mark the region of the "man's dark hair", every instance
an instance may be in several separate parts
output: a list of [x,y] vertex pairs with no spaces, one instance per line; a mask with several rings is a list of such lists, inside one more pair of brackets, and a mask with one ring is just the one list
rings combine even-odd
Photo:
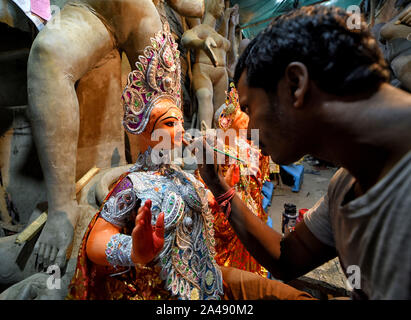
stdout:
[[347,25],[347,19],[351,16],[340,8],[317,5],[302,8],[276,18],[269,26],[253,39],[244,51],[236,66],[234,80],[237,84],[242,72],[246,70],[248,86],[262,88],[268,93],[276,90],[278,82],[282,77],[288,64],[295,61],[303,62],[308,70],[310,77],[323,91],[338,95],[353,95],[374,90],[383,82],[389,81],[389,72],[387,66],[377,42],[370,32],[363,18],[359,29],[349,29]]

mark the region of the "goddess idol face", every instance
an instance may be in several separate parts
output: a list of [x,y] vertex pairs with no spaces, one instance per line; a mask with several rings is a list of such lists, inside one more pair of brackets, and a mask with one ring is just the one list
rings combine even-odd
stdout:
[[185,133],[184,126],[184,121],[182,112],[171,99],[165,98],[157,102],[150,115],[150,118],[144,131],[140,135],[145,146],[141,145],[142,149],[150,147],[153,148],[160,143],[162,148],[166,150],[181,147],[184,133]]

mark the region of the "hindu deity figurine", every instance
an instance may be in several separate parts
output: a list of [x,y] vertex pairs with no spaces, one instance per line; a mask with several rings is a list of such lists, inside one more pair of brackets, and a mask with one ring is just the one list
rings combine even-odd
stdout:
[[[227,161],[221,167],[221,172],[225,177],[226,182],[230,185],[234,187],[237,193],[248,207],[254,213],[265,223],[267,222],[267,213],[263,210],[262,203],[262,188],[264,181],[268,179],[269,173],[269,157],[262,155],[261,151],[253,145],[251,141],[248,141],[246,136],[241,134],[242,129],[245,133],[247,129],[249,119],[247,114],[241,110],[237,91],[233,83],[230,83],[230,90],[227,94],[226,102],[217,111],[214,117],[215,127],[220,129],[226,132],[231,129],[234,134],[234,138],[230,142],[228,135],[224,142],[224,152],[225,152],[243,161],[238,161],[233,165]],[[266,276],[268,272],[249,253],[238,238],[225,217],[223,213],[216,214],[214,223],[216,244],[216,261],[221,265],[234,267]]]
[[[167,151],[181,145],[184,132],[181,105],[180,70],[179,51],[166,23],[162,30],[151,39],[151,46],[146,47],[136,64],[136,69],[129,74],[128,82],[123,92],[124,114],[123,124],[127,131],[137,135],[142,149],[137,161],[130,171],[121,176],[106,198],[100,210],[91,221],[81,244],[75,274],[70,285],[68,299],[219,299],[223,293],[222,273],[215,260],[213,217],[209,208],[207,191],[199,180],[171,162]],[[159,129],[169,134],[171,145],[167,148],[158,148],[159,142],[152,139],[152,133]]]

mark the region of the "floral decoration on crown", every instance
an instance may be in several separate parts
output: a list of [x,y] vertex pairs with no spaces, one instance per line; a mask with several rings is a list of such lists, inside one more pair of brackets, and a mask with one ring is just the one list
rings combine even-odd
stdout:
[[181,110],[181,84],[180,79],[181,75],[180,56],[178,49],[178,45],[170,32],[170,28],[167,22],[163,26],[163,30],[159,31],[151,40],[151,46],[147,46],[144,50],[143,55],[140,55],[136,64],[136,69],[129,73],[127,84],[123,92],[122,98],[124,109],[123,125],[127,131],[133,134],[139,134],[143,132],[149,120],[151,112],[157,102],[164,98],[171,99]]
[[219,126],[224,130],[226,130],[230,128],[235,118],[237,112],[240,108],[240,106],[238,92],[233,82],[230,83],[230,88],[231,88],[229,93],[228,94],[226,90],[226,97],[225,106],[220,115],[219,120]]

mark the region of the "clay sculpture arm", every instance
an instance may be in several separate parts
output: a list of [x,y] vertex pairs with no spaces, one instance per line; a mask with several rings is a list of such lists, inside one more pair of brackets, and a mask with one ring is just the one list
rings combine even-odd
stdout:
[[237,4],[232,7],[226,8],[224,12],[223,19],[222,23],[218,32],[221,35],[225,38],[229,38],[229,32],[232,24],[238,25],[239,11],[238,13],[239,8],[238,4]]
[[182,37],[182,43],[185,47],[190,48],[197,50],[204,50],[204,51],[210,59],[214,66],[217,66],[217,58],[214,53],[212,49],[217,47],[217,45],[212,37],[206,35],[204,39],[200,38],[197,32],[198,28],[201,28],[201,25],[193,29],[187,30]]
[[234,72],[238,57],[238,47],[236,43],[236,27],[239,23],[239,17],[238,4],[233,7],[229,9],[233,9],[228,17],[229,22],[228,33],[227,38],[231,44],[229,51],[227,53],[227,71],[230,78],[234,78]]

